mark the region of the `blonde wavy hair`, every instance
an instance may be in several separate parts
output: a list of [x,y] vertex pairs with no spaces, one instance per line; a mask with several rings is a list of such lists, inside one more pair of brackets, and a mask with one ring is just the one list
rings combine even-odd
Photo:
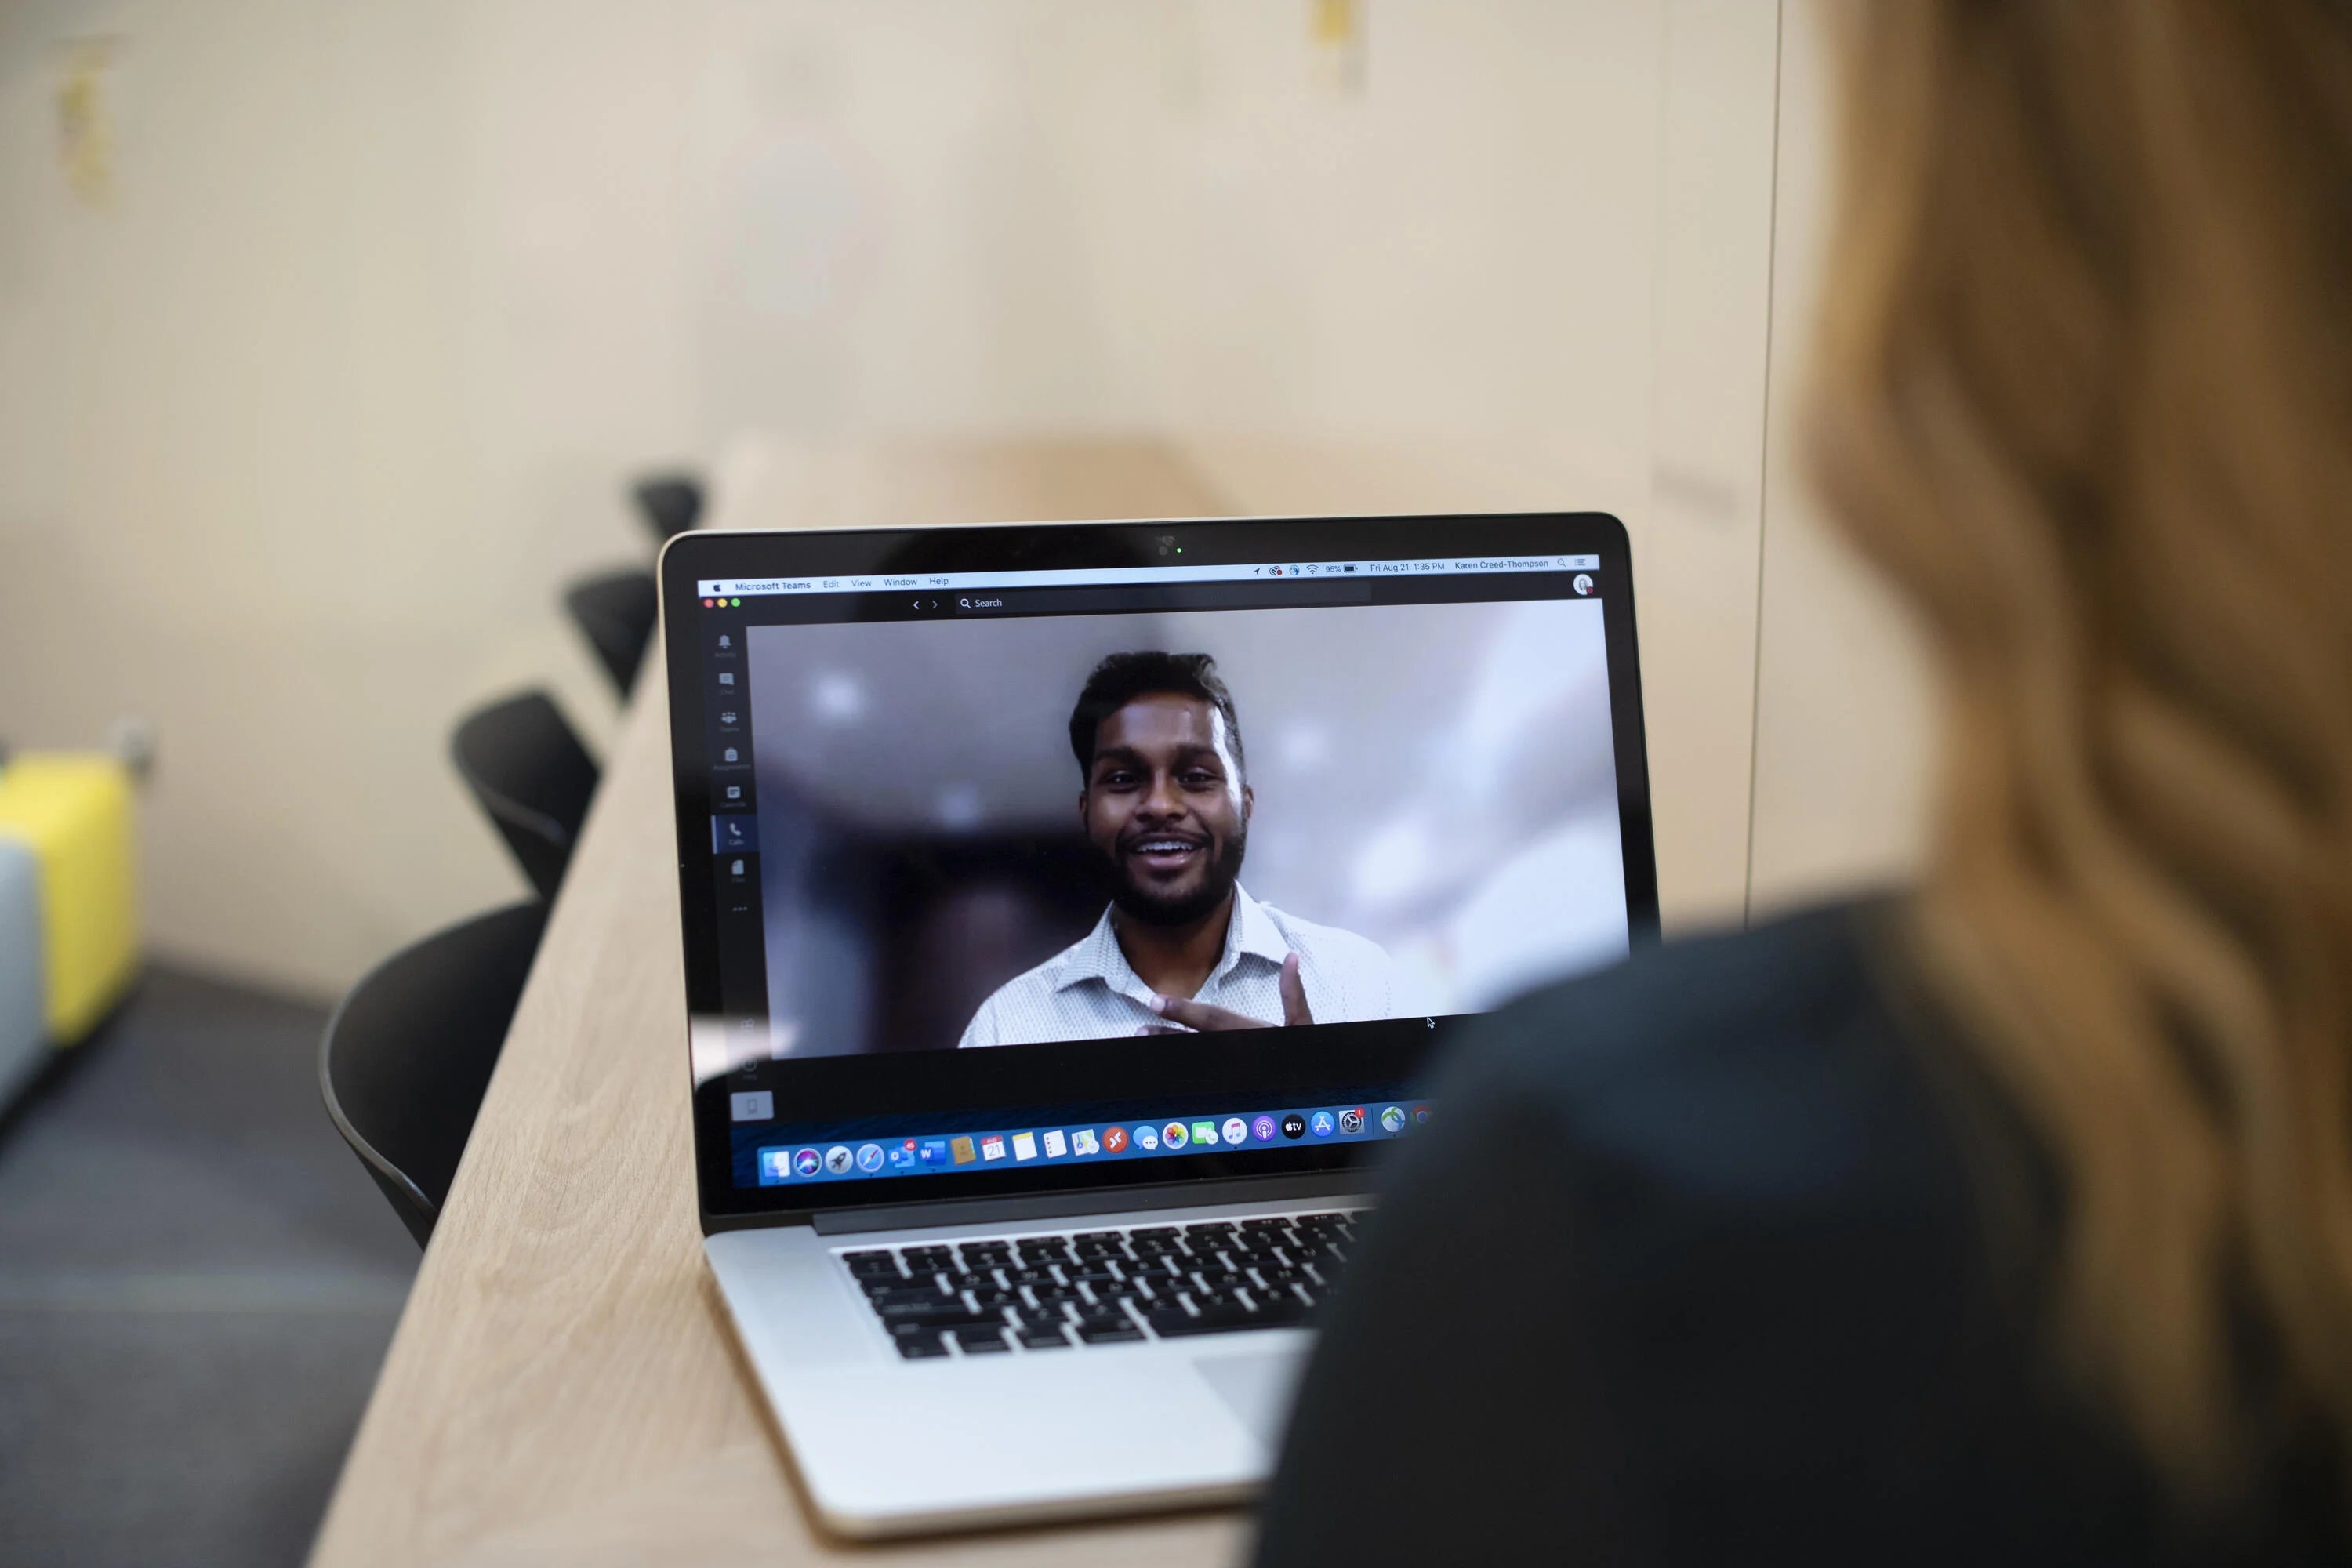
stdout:
[[[2317,1420],[2352,1440],[2352,0],[1875,0],[1833,12],[1843,111],[1841,204],[1826,277],[1811,427],[1815,479],[1843,529],[1921,616],[1948,702],[1936,827],[1912,933],[1977,1058],[2047,1149],[2065,1184],[2053,1342],[2175,1479],[2204,1490],[2232,1480],[2283,1420]],[[2250,1327],[2270,1374],[2241,1359]]]

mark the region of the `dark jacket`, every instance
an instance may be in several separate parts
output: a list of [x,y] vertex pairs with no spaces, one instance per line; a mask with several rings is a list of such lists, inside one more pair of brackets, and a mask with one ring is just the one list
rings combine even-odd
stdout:
[[2059,1378],[2042,1336],[2058,1186],[2015,1122],[1902,980],[1884,904],[1823,910],[1745,934],[1672,946],[1532,996],[1485,1022],[1442,1072],[1431,1126],[1402,1151],[1325,1326],[1262,1517],[1261,1564],[1552,1562],[1580,1564],[2345,1563],[2340,1485],[2324,1459],[2267,1460],[2242,1505],[2191,1524],[2105,1413]]

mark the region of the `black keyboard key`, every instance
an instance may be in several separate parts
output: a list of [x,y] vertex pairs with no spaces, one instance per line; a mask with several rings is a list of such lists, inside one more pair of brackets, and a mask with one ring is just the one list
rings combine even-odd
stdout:
[[1254,1315],[1256,1325],[1263,1328],[1297,1327],[1305,1325],[1308,1318],[1308,1310],[1304,1303],[1292,1299],[1287,1300],[1276,1300],[1260,1303]]
[[950,1353],[940,1333],[934,1331],[901,1336],[896,1340],[897,1349],[903,1359],[925,1359],[943,1357]]
[[1107,1243],[1115,1247],[1123,1239],[1121,1233],[1114,1230],[1102,1230],[1077,1234],[1070,1238],[1074,1245],[1083,1245]]
[[951,1258],[950,1248],[943,1245],[927,1245],[903,1248],[901,1254],[909,1270],[934,1269],[946,1267]]
[[896,1288],[885,1287],[868,1292],[868,1300],[877,1311],[886,1311],[890,1308],[942,1305],[961,1306],[961,1299],[945,1295],[933,1287],[913,1287],[903,1284]]
[[1174,1307],[1157,1309],[1146,1315],[1151,1330],[1164,1337],[1179,1337],[1220,1332],[1295,1326],[1305,1321],[1304,1307],[1284,1307],[1277,1304],[1258,1310],[1230,1300],[1213,1304],[1193,1314]]
[[1239,1229],[1244,1232],[1262,1234],[1284,1232],[1289,1228],[1291,1222],[1286,1216],[1259,1216],[1246,1219],[1239,1223]]
[[1122,1317],[1115,1321],[1108,1320],[1080,1321],[1074,1330],[1081,1342],[1090,1345],[1142,1342],[1145,1334],[1129,1321]]
[[966,1354],[1009,1352],[1011,1348],[1001,1328],[970,1327],[955,1331],[952,1336],[960,1349]]
[[1056,1348],[1067,1348],[1071,1342],[1063,1329],[1038,1324],[1025,1329],[1017,1335],[1020,1343],[1025,1350],[1039,1350]]
[[854,1278],[863,1280],[877,1278],[897,1279],[902,1277],[898,1262],[893,1255],[886,1251],[871,1251],[845,1255],[845,1259]]
[[911,1325],[919,1328],[944,1330],[1001,1323],[1003,1316],[1001,1310],[972,1311],[959,1303],[887,1308],[879,1314],[887,1326]]
[[1234,1308],[1223,1311],[1195,1312],[1176,1302],[1152,1308],[1145,1313],[1145,1321],[1155,1333],[1165,1339],[1244,1329],[1254,1326],[1241,1309]]

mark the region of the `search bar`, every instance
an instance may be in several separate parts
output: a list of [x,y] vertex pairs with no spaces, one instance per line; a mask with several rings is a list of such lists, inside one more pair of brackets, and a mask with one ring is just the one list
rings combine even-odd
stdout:
[[959,619],[1063,614],[1150,613],[1184,610],[1367,605],[1373,600],[1371,582],[1342,580],[1275,584],[1231,583],[1124,585],[1119,587],[987,591],[959,594],[950,602]]

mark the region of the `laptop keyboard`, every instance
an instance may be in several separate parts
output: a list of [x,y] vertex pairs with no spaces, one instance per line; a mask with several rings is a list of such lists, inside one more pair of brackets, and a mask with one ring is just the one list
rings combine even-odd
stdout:
[[843,1262],[906,1359],[1031,1352],[1302,1325],[1331,1287],[1355,1242],[1356,1211],[1332,1211],[1220,1221],[886,1247],[844,1252]]

